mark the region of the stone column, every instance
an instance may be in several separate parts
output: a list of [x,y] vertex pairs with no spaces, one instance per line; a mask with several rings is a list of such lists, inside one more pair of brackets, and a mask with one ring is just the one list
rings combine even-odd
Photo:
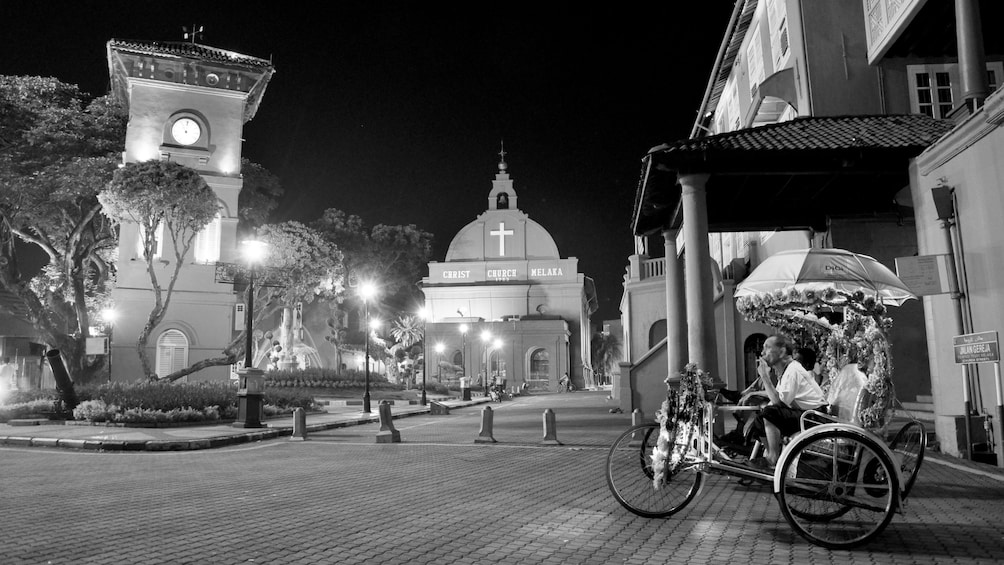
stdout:
[[661,232],[664,239],[665,260],[666,319],[667,323],[667,360],[668,374],[671,378],[677,376],[687,362],[688,352],[687,333],[686,304],[684,292],[684,270],[678,252],[676,241],[678,230],[668,229]]
[[707,174],[679,175],[679,182],[682,187],[682,199],[686,274],[685,279],[686,313],[687,317],[689,360],[698,364],[698,367],[717,375],[717,359],[714,316],[713,287],[709,284],[710,262],[706,193]]

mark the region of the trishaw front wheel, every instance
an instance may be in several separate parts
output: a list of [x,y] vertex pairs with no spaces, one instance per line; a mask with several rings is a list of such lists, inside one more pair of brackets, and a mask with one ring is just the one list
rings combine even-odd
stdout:
[[891,520],[895,510],[899,486],[894,464],[877,442],[869,437],[846,429],[833,429],[796,440],[779,471],[781,478],[777,495],[784,517],[798,534],[814,544],[833,549],[852,548],[866,543],[882,532]]
[[607,457],[606,476],[608,485],[616,500],[628,510],[640,516],[652,518],[660,518],[670,516],[689,504],[698,493],[703,475],[693,468],[672,472],[667,471],[661,480],[659,488],[655,489],[652,456],[659,437],[659,424],[649,423],[630,427],[613,443]]

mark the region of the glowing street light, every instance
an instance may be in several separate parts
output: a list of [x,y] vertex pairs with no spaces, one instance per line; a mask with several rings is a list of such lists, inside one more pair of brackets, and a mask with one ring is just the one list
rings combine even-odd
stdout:
[[369,317],[369,302],[377,293],[377,287],[371,282],[363,282],[359,287],[358,294],[364,303],[364,318],[367,322],[368,326],[366,330],[365,343],[365,386],[363,400],[363,413],[371,413],[370,394],[370,352],[369,348],[370,338],[370,332],[379,327],[379,322],[374,328],[373,321]]
[[261,371],[253,367],[253,333],[254,301],[256,266],[265,258],[267,251],[267,244],[261,241],[251,239],[241,242],[243,256],[249,267],[247,308],[245,314],[246,323],[245,330],[245,361],[243,369],[239,371],[238,406],[238,415],[233,427],[256,428],[265,427],[262,423],[263,412],[264,378]]

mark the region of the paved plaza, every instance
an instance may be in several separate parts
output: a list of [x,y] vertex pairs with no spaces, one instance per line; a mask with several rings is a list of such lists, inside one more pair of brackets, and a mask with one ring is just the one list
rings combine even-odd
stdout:
[[[709,476],[701,496],[680,513],[667,519],[643,519],[622,508],[609,493],[603,473],[607,447],[631,422],[627,415],[609,413],[605,392],[533,395],[493,405],[495,444],[476,444],[483,405],[456,407],[446,416],[419,414],[395,420],[402,443],[376,444],[377,422],[315,429],[305,441],[290,441],[284,436],[211,448],[161,452],[54,448],[7,445],[0,447],[0,564],[437,564],[526,563],[531,564],[782,563],[998,563],[1004,555],[1004,473],[996,469],[930,453],[905,509],[873,544],[851,551],[834,551],[810,545],[790,530],[767,486],[744,487],[728,476]],[[89,428],[71,430],[75,438],[112,433],[206,435],[206,428],[153,431]],[[543,446],[543,411],[554,410],[560,446]],[[39,436],[54,425],[1,430],[0,435]]]

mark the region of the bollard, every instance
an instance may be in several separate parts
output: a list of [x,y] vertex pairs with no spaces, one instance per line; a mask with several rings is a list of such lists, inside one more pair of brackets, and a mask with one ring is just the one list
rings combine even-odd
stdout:
[[[643,419],[641,409],[635,409],[631,415],[631,425],[636,426],[641,424]],[[629,441],[628,446],[631,447],[635,447],[640,446],[643,440],[639,433],[635,433],[633,438]]]
[[293,412],[293,430],[289,441],[305,441],[307,438],[306,423],[306,414],[303,408],[296,408]]
[[379,406],[378,412],[381,425],[380,431],[377,434],[376,443],[401,443],[400,432],[394,428],[391,412],[391,405],[384,400]]
[[490,406],[485,406],[482,410],[482,423],[479,436],[475,439],[475,443],[497,443],[493,435],[493,412]]
[[545,445],[563,445],[556,437],[556,424],[555,413],[549,408],[544,411],[543,416],[544,437],[541,443]]

